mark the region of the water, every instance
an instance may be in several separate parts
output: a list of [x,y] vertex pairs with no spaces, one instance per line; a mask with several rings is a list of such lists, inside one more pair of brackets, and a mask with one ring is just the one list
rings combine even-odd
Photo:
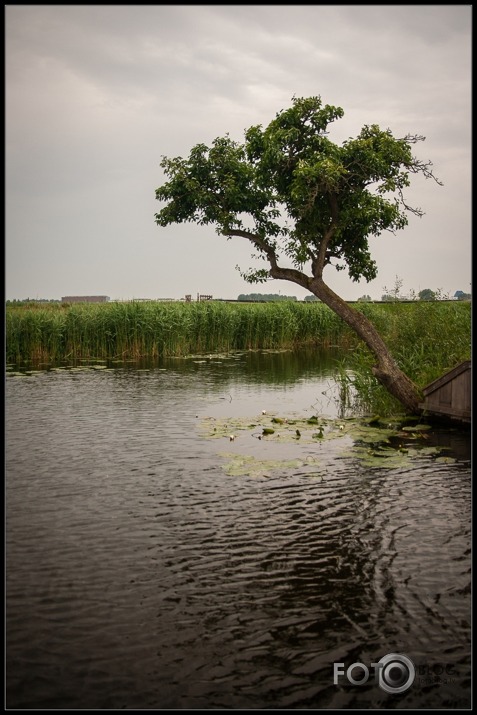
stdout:
[[[456,461],[437,461],[429,456],[413,460],[403,469],[369,468],[334,443],[273,445],[242,434],[234,441],[204,438],[200,428],[205,417],[252,417],[267,412],[340,415],[329,356],[257,353],[232,356],[169,361],[153,369],[119,368],[114,370],[50,371],[6,380],[6,540],[7,708],[83,709],[454,708],[470,706],[470,435],[456,430],[433,431],[431,442],[446,445]],[[411,658],[417,677],[404,693],[388,692],[372,679],[355,686],[341,675],[334,684],[334,663],[370,665],[391,652]],[[267,469],[267,473],[231,474],[223,470],[232,457],[245,454],[262,460],[302,457],[304,466]],[[309,455],[319,456],[319,473],[306,467]]]

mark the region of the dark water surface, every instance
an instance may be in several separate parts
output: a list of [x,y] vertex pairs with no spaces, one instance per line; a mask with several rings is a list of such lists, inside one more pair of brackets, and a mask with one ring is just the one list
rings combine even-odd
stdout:
[[[332,444],[271,446],[260,440],[206,440],[199,429],[202,418],[251,416],[267,412],[339,415],[328,357],[256,353],[233,356],[170,361],[154,369],[60,370],[6,380],[6,613],[7,637],[6,662],[7,708],[56,709],[204,709],[449,708],[470,707],[470,437],[459,430],[440,430],[432,435],[456,461],[440,461],[424,455],[402,468],[370,468]],[[408,656],[415,665],[416,680],[403,692],[388,692],[371,677],[366,684],[354,685],[341,675],[335,685],[333,663],[370,665],[390,653]],[[270,459],[320,456],[321,476],[297,466],[272,469],[265,475],[232,475],[225,473],[226,453]]]

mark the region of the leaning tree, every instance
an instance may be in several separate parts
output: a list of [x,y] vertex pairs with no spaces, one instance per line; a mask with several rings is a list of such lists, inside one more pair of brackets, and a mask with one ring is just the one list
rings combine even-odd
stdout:
[[389,129],[383,131],[376,125],[364,126],[359,135],[338,145],[328,138],[327,125],[344,115],[341,108],[323,104],[319,96],[293,99],[291,107],[278,113],[265,129],[260,124],[247,129],[244,143],[233,141],[228,135],[215,139],[210,147],[200,143],[192,148],[187,159],[162,157],[161,165],[168,180],[156,191],[156,198],[165,204],[155,216],[157,225],[164,227],[174,223],[193,222],[202,225],[214,225],[219,235],[244,238],[252,244],[255,256],[265,260],[266,268],[241,272],[249,283],[265,282],[268,278],[290,281],[304,287],[327,305],[353,329],[375,356],[374,375],[409,412],[419,412],[420,390],[399,367],[374,325],[361,313],[336,294],[324,281],[323,274],[327,265],[339,270],[346,268],[352,281],[375,279],[378,269],[369,252],[368,239],[388,231],[393,233],[407,225],[409,213],[422,216],[422,211],[409,205],[403,195],[413,173],[441,182],[433,175],[431,161],[424,162],[413,156],[412,145],[425,139],[415,134],[396,139]]

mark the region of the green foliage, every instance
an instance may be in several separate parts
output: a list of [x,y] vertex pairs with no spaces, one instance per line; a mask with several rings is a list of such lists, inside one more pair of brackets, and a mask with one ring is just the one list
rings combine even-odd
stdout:
[[[372,355],[351,330],[323,303],[284,301],[265,303],[142,303],[73,304],[69,306],[51,305],[33,308],[29,306],[6,307],[6,362],[15,363],[74,361],[93,358],[130,360],[145,357],[150,358],[254,349],[271,349],[339,345],[345,354],[342,365],[336,365],[344,403],[358,400],[362,407],[383,414],[401,409],[371,374]],[[394,302],[386,304],[360,302],[357,307],[376,327],[393,350],[399,365],[421,388],[471,355],[471,304],[465,301],[435,302],[416,301],[409,303]]]
[[37,308],[8,306],[6,310],[6,343],[7,361],[16,363],[97,358],[122,359],[150,358],[251,349],[292,348],[301,345],[325,345],[348,339],[349,330],[328,307],[322,304],[305,304],[289,299],[262,303],[226,303],[210,301],[194,303],[120,302],[42,306]]
[[[246,130],[244,143],[233,141],[228,135],[215,139],[210,147],[200,144],[193,147],[187,159],[162,157],[161,165],[168,180],[156,190],[156,198],[165,204],[155,216],[156,222],[161,227],[186,221],[215,226],[217,232],[226,236],[241,236],[251,241],[257,254],[269,264],[269,269],[244,271],[243,277],[250,282],[266,281],[271,271],[275,278],[284,278],[306,286],[309,278],[300,272],[307,267],[313,276],[320,276],[324,266],[331,264],[338,270],[346,269],[353,280],[376,278],[377,267],[369,252],[368,238],[389,231],[394,232],[405,227],[408,213],[422,214],[421,209],[409,207],[404,198],[404,191],[410,184],[410,174],[420,173],[433,179],[430,162],[423,162],[412,156],[412,145],[424,138],[410,135],[396,139],[389,129],[382,130],[376,125],[365,126],[355,139],[349,139],[340,146],[328,138],[328,126],[345,114],[341,108],[323,104],[319,96],[306,98],[293,98],[291,107],[278,113],[266,128],[256,125]],[[282,259],[290,261],[298,272],[285,275],[277,262]]]
[[[373,324],[384,337],[399,366],[419,387],[423,387],[471,356],[471,303],[433,301],[420,301],[405,303],[392,301],[385,304],[361,303],[358,308]],[[339,378],[343,400],[354,407],[384,415],[398,412],[403,408],[373,376],[371,368],[376,360],[363,343],[357,341],[339,368]]]
[[282,301],[286,300],[293,301],[297,301],[296,296],[290,296],[278,294],[272,294],[253,293],[249,294],[240,294],[238,297],[238,301],[252,301],[261,302]]
[[431,290],[432,289],[427,288],[422,290],[418,293],[419,300],[424,301],[433,301],[437,299],[436,294],[436,292]]
[[39,307],[43,306],[44,304],[53,305],[61,305],[61,301],[56,299],[33,299],[28,298],[24,299],[20,299],[6,300],[6,306],[14,306],[18,307],[27,305],[32,308]]

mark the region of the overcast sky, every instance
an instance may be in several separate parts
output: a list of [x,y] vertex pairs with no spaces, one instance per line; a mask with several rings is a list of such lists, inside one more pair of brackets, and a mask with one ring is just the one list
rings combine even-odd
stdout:
[[185,224],[160,229],[153,216],[161,208],[154,191],[165,179],[160,166],[161,156],[187,156],[193,146],[227,134],[241,142],[249,125],[268,124],[279,111],[290,106],[292,97],[321,96],[324,103],[343,107],[345,116],[331,125],[329,138],[339,143],[358,134],[364,124],[376,124],[400,137],[408,133],[424,135],[427,140],[414,146],[416,156],[430,161],[444,187],[417,175],[406,198],[425,212],[423,219],[412,217],[406,230],[371,240],[371,252],[378,265],[378,278],[372,282],[353,283],[344,271],[325,270],[324,279],[348,301],[366,294],[379,300],[385,287],[393,288],[396,276],[403,280],[403,292],[429,288],[453,295],[456,290],[471,292],[471,5],[6,5],[6,298],[60,298],[66,295],[106,295],[113,299],[148,298],[180,298],[188,294],[210,294],[218,298],[236,298],[240,293],[261,292],[294,295],[301,299],[308,293],[290,282],[272,281],[256,286],[245,283],[234,266],[245,269],[252,265],[248,243],[239,237],[228,241],[209,228]]

